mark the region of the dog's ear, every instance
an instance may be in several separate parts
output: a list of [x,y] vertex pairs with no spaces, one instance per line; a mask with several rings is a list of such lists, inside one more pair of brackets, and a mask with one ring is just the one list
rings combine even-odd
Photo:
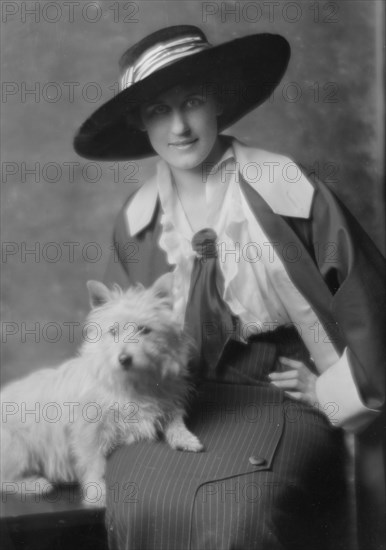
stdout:
[[108,302],[111,298],[111,294],[109,290],[103,283],[94,280],[90,280],[86,282],[89,294],[90,304],[92,308],[98,307]]
[[154,283],[152,287],[152,290],[157,297],[162,298],[167,300],[165,300],[171,308],[173,304],[173,273],[166,273],[158,278]]

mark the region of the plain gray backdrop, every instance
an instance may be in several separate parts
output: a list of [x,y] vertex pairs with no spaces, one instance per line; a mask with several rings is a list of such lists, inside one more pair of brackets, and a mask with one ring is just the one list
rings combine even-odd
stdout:
[[43,366],[57,364],[73,355],[82,338],[82,324],[89,308],[85,283],[89,279],[102,279],[109,253],[114,219],[126,196],[152,172],[154,161],[94,164],[78,157],[72,149],[73,134],[91,112],[112,96],[117,88],[119,55],[132,44],[147,34],[164,26],[189,23],[199,25],[214,44],[256,32],[269,32],[283,34],[291,44],[292,56],[287,73],[271,99],[228,131],[246,142],[287,155],[309,168],[313,166],[345,202],[380,248],[384,250],[383,125],[383,68],[384,10],[382,1],[345,1],[339,2],[320,1],[274,2],[191,2],[164,1],[2,2],[1,62],[2,66],[2,130],[1,153],[2,175],[2,382]]

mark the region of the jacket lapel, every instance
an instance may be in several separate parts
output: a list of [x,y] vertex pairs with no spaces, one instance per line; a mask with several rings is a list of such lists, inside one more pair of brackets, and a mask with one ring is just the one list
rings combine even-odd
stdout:
[[338,337],[337,332],[334,328],[336,324],[330,312],[333,297],[316,264],[305,246],[299,237],[282,216],[275,214],[265,201],[244,179],[240,177],[240,187],[254,215],[264,230],[276,252],[280,257],[289,277],[297,288],[314,310],[334,344],[342,350],[344,346]]
[[[116,225],[114,239],[114,245],[116,260],[111,262],[108,271],[115,274],[115,281],[110,275],[107,281],[119,282],[122,278],[124,281],[123,288],[133,284],[140,283],[146,287],[151,286],[158,277],[171,270],[173,266],[168,264],[165,252],[158,245],[162,229],[160,218],[162,213],[159,199],[157,199],[153,208],[152,216],[150,220],[138,233],[130,234],[127,222],[127,206],[122,210]],[[116,265],[121,265],[120,270],[125,273],[117,281],[117,270]]]

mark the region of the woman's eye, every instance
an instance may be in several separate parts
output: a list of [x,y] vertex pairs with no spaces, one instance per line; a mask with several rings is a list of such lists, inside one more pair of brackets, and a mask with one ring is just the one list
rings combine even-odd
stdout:
[[149,112],[150,116],[153,115],[162,115],[167,113],[168,109],[166,105],[161,104],[152,106]]
[[143,326],[142,325],[138,326],[138,332],[140,332],[142,334],[149,334],[151,332],[151,328],[147,326]]
[[189,98],[186,103],[187,107],[191,108],[193,107],[197,107],[203,104],[204,102],[203,98],[199,97],[192,97],[194,98]]

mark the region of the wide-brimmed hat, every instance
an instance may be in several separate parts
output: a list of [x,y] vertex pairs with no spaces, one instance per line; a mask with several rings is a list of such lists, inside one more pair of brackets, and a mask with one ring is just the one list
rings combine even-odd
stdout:
[[137,159],[155,154],[147,137],[147,133],[140,130],[131,114],[137,113],[140,106],[166,90],[183,83],[201,83],[205,93],[215,93],[220,96],[223,107],[222,114],[217,118],[220,132],[266,100],[280,81],[286,69],[290,55],[289,43],[281,36],[263,33],[246,36],[215,46],[208,42],[204,33],[197,26],[181,25],[164,28],[151,34],[127,50],[120,59],[120,92],[94,112],[82,125],[74,139],[74,148],[79,155],[89,159],[108,160]]

